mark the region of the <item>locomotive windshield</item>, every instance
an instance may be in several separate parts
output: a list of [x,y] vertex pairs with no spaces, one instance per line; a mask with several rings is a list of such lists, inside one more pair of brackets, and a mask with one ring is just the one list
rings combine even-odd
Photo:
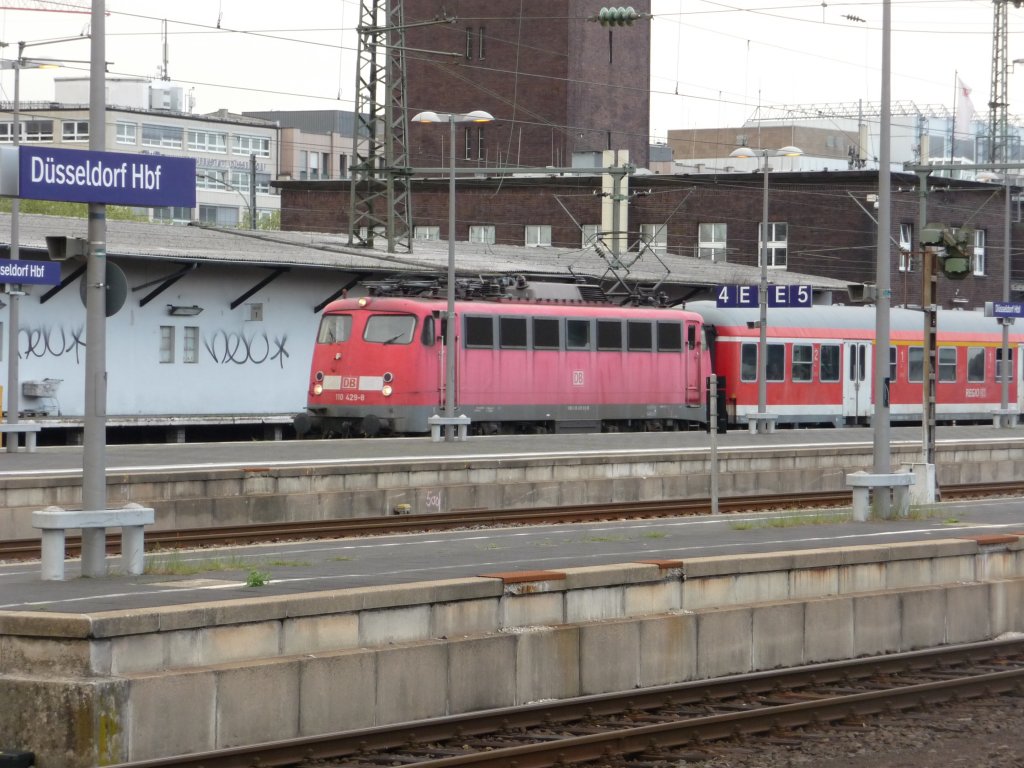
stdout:
[[325,315],[321,321],[318,333],[317,342],[321,344],[330,344],[348,341],[351,333],[352,319],[351,315]]
[[408,344],[412,342],[417,318],[411,315],[400,315],[378,314],[368,318],[363,337],[366,342],[388,344]]

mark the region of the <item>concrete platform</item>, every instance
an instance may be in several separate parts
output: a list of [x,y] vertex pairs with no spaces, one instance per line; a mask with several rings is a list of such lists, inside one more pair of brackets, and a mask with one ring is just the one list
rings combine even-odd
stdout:
[[[36,565],[5,565],[0,575],[0,747],[34,750],[39,768],[88,766],[415,719],[493,707],[940,644],[984,639],[1024,629],[1024,525],[1021,500],[943,506],[918,519],[861,523],[796,511],[778,528],[763,514],[427,534],[167,555],[164,573],[153,556],[149,573],[141,576],[41,583]],[[248,572],[264,568],[270,580],[265,586],[244,587]],[[76,729],[40,729],[42,722],[76,722]]]

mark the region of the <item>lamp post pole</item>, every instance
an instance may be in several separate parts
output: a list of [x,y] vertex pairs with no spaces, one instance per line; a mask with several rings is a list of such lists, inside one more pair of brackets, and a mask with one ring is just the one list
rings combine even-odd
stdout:
[[[8,369],[6,403],[8,424],[17,424],[19,420],[20,401],[19,382],[19,345],[18,341],[19,313],[19,295],[18,286],[9,286],[8,319]],[[12,140],[16,153],[20,142],[20,72],[24,43],[19,43],[18,57],[12,66],[14,73],[13,132]],[[20,199],[16,196],[11,199],[11,230],[10,261],[18,261],[20,257]],[[7,442],[7,452],[15,452],[18,447],[17,433],[11,433]]]
[[[455,415],[455,297],[456,286],[455,253],[456,191],[455,166],[456,117],[454,113],[448,113],[449,131],[449,208],[447,237],[448,241],[447,286],[447,317],[445,339],[445,359],[446,363],[445,382],[444,415],[448,419],[453,419]],[[455,427],[450,421],[445,428],[445,439],[454,438]]]
[[[767,261],[768,249],[769,216],[768,165],[768,150],[763,150],[762,154],[764,162],[763,171],[762,232],[760,251],[759,321],[758,387],[758,414],[763,415],[767,413],[767,384],[766,380],[767,366],[767,316],[768,294],[768,265]],[[767,428],[766,423],[762,422],[757,425],[758,429]]]

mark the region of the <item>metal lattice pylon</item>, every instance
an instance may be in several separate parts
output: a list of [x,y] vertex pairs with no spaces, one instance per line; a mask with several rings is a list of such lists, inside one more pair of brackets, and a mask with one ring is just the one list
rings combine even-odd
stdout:
[[349,244],[373,247],[375,237],[384,234],[388,243],[388,252],[411,251],[411,216],[407,141],[405,39],[402,0],[362,0],[360,10],[355,100],[354,162],[351,167],[351,183],[349,229]]
[[1004,163],[1009,161],[1009,133],[1007,75],[1008,64],[1007,47],[1008,6],[1011,1],[1016,8],[1021,7],[1022,0],[994,0],[993,49],[991,75],[991,95],[989,105],[989,142],[988,161],[994,163]]

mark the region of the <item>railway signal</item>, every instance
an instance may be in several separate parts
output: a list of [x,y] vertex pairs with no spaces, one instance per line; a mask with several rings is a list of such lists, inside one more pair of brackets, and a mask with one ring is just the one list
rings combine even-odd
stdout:
[[974,230],[969,228],[950,229],[941,224],[931,224],[922,229],[920,240],[922,245],[939,247],[936,253],[942,273],[948,278],[956,280],[961,280],[967,277],[972,271],[972,265]]

